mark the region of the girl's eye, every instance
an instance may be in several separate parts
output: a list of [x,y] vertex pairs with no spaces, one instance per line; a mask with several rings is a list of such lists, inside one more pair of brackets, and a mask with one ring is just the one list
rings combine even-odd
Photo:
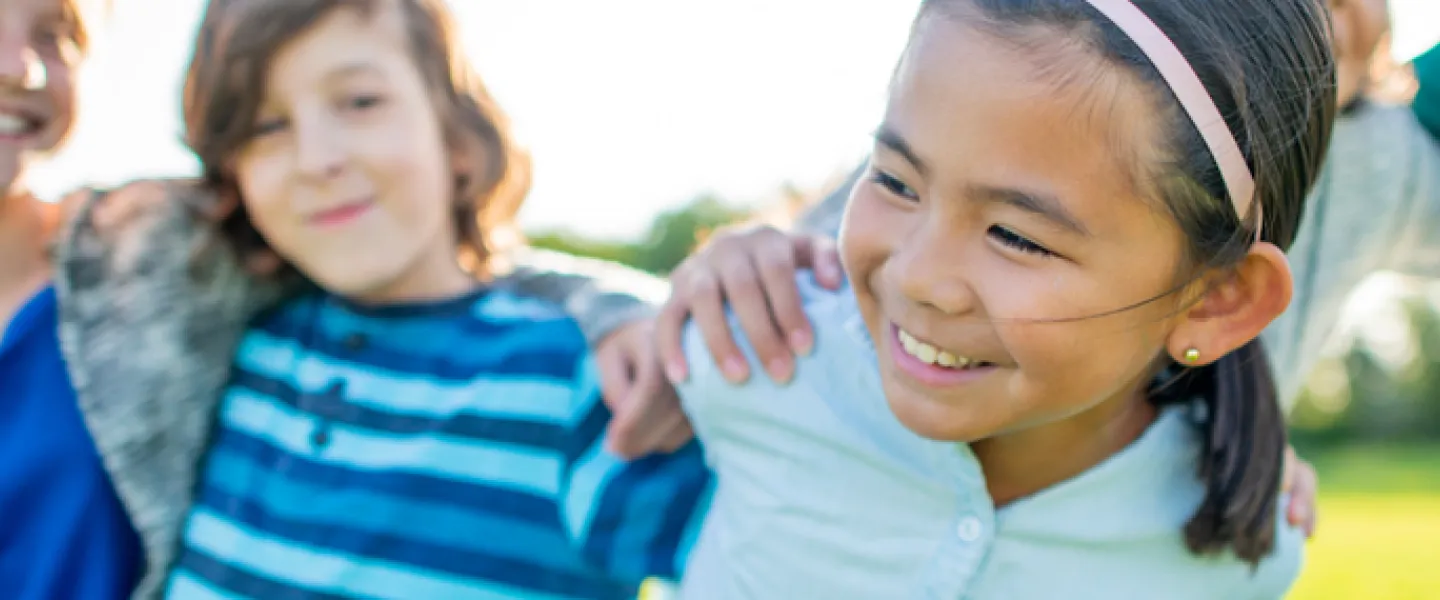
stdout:
[[1032,254],[1043,257],[1051,257],[1056,256],[1054,253],[1030,240],[1002,226],[994,225],[987,230],[988,235],[1001,244],[1027,254]]
[[876,170],[871,177],[872,181],[880,186],[890,193],[909,200],[918,200],[918,194],[899,179],[885,172]]

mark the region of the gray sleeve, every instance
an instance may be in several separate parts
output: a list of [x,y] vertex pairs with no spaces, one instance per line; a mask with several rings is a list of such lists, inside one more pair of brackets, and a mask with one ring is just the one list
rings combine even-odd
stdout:
[[1425,277],[1440,277],[1440,144],[1424,130],[1417,119],[1407,110],[1396,116],[1395,135],[1384,142],[1401,147],[1394,158],[1396,185],[1399,191],[1396,204],[1399,227],[1391,254],[1382,268]]
[[1331,147],[1318,183],[1309,197],[1296,241],[1287,253],[1294,279],[1294,293],[1289,308],[1263,334],[1281,393],[1288,409],[1332,336],[1349,297],[1368,276],[1380,270],[1396,270],[1423,276],[1440,276],[1440,149],[1407,107],[1371,103],[1336,121]]
[[579,258],[552,251],[524,248],[506,253],[515,266],[510,278],[517,291],[562,305],[567,313],[577,321],[589,344],[593,347],[617,328],[638,319],[652,316],[668,295],[668,286],[663,280],[624,266],[599,260]]
[[838,235],[845,210],[852,189],[864,174],[868,163],[862,163],[845,181],[840,187],[830,193],[820,202],[809,209],[796,220],[794,231],[839,237]]

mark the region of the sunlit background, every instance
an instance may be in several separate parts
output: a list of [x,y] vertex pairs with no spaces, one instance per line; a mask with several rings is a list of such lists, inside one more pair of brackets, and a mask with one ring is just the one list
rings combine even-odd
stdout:
[[[917,0],[456,0],[468,48],[535,158],[535,186],[522,220],[531,232],[562,231],[547,238],[551,243],[664,271],[624,242],[650,236],[649,248],[684,253],[696,224],[738,216],[735,206],[773,202],[787,189],[814,190],[861,159],[883,104],[888,73],[901,49]],[[1293,599],[1440,598],[1440,421],[1440,286],[1381,276],[1357,297],[1349,318],[1354,333],[1334,341],[1334,358],[1321,368],[1295,413],[1297,444],[1320,468],[1323,489],[1321,530]],[[71,144],[33,176],[32,187],[46,199],[81,184],[111,184],[138,177],[192,175],[196,165],[179,142],[179,79],[202,2],[198,0],[118,0],[83,76],[85,91],[80,124]],[[1390,0],[1395,19],[1393,57],[1402,63],[1440,40],[1440,0]],[[683,225],[684,237],[670,237],[658,224]]]
[[[535,189],[521,218],[531,228],[565,227],[588,235],[619,238],[640,235],[655,213],[707,192],[739,202],[763,200],[787,183],[807,189],[821,184],[862,158],[883,105],[886,80],[902,46],[917,0],[462,0],[454,2],[474,60],[513,120],[536,163]],[[203,2],[196,0],[115,0],[115,8],[83,77],[86,87],[80,124],[71,144],[33,178],[34,189],[48,198],[83,183],[109,184],[140,176],[191,174],[196,166],[179,141],[178,105],[180,76]],[[1440,39],[1440,0],[1391,0],[1396,17],[1396,55],[1406,59]]]

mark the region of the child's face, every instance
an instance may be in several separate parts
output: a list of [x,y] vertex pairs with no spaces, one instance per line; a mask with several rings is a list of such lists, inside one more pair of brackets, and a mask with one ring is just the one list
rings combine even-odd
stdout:
[[1150,154],[1142,140],[1156,139],[1149,101],[1127,75],[1052,39],[1024,52],[939,16],[922,23],[896,76],[884,123],[877,136],[870,179],[856,186],[841,237],[843,257],[869,330],[876,342],[884,386],[892,410],[911,430],[934,439],[974,441],[1038,427],[1087,434],[1094,428],[1076,419],[1106,422],[1128,410],[1163,347],[1177,306],[1172,296],[1128,310],[1173,288],[1182,259],[1182,234],[1170,218],[1135,192],[1132,164]]
[[61,0],[0,0],[0,185],[5,193],[11,193],[30,155],[55,149],[69,132],[74,120],[75,90],[72,73],[80,58],[73,38],[75,24],[66,20]]
[[270,245],[309,278],[334,293],[377,302],[449,294],[447,287],[458,274],[453,216],[454,176],[437,113],[422,76],[412,61],[402,17],[393,6],[368,15],[346,9],[335,10],[279,51],[270,66],[253,139],[243,147],[234,163],[236,179],[252,222]]

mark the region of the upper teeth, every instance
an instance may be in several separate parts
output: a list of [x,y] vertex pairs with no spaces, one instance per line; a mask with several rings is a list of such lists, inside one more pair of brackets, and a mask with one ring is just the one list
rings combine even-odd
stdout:
[[923,362],[949,368],[966,368],[976,361],[964,356],[960,356],[933,346],[917,339],[912,335],[902,329],[898,333],[898,337],[905,352]]

